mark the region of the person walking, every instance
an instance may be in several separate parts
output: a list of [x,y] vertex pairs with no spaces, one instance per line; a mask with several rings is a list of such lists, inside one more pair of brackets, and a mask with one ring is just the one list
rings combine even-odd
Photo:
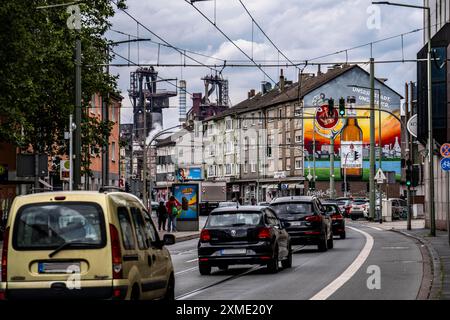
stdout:
[[160,201],[159,206],[157,210],[158,224],[158,230],[161,231],[161,226],[162,228],[162,230],[165,231],[166,229],[166,223],[168,216],[168,214],[166,206],[165,206],[163,201]]
[[169,220],[168,221],[168,231],[171,232],[175,232],[177,231],[176,226],[176,221],[178,214],[177,202],[174,196],[171,196],[166,204],[166,208],[168,213]]

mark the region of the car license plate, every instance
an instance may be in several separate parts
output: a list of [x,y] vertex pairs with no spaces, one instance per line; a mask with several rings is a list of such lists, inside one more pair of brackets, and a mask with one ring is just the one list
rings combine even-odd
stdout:
[[58,274],[63,273],[80,273],[80,262],[39,262],[38,267],[38,272],[41,273],[47,274],[58,273]]
[[246,249],[225,249],[221,250],[221,255],[241,255],[246,254]]
[[294,226],[301,226],[303,223],[300,221],[293,221],[289,223],[291,224],[289,225]]

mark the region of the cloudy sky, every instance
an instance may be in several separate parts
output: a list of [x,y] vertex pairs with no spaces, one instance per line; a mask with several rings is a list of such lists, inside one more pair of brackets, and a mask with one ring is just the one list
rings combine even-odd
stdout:
[[[422,10],[385,6],[379,6],[379,17],[370,0],[242,0],[254,18],[270,38],[289,59],[296,61],[305,60],[408,32],[422,27]],[[249,60],[237,49],[188,3],[184,0],[127,0],[128,12],[149,29],[173,46],[229,61],[238,60],[243,63]],[[251,19],[238,0],[211,0],[194,4],[213,21],[215,15],[217,26],[250,56],[257,60],[284,60],[277,51],[255,26],[253,36]],[[403,54],[401,37],[373,44],[373,54],[374,60],[390,60],[415,59],[417,51],[423,46],[423,31],[403,36]],[[251,89],[259,90],[261,81],[269,80],[258,68],[225,68],[222,75],[229,80],[231,103],[235,105],[247,97],[247,92]],[[416,69],[413,63],[376,64],[376,77],[388,78],[387,84],[400,93],[404,93],[404,82],[416,80]],[[200,77],[211,74],[211,70],[204,68],[161,67],[157,69],[161,77],[187,80],[187,92],[203,92],[204,88]],[[158,45],[146,41],[129,45],[123,44],[113,50],[133,61],[147,64],[156,63],[158,55]],[[112,29],[143,38],[161,41],[141,27],[123,12],[118,11],[112,21]],[[123,102],[122,123],[132,123],[131,101],[128,97],[129,75],[136,67],[111,67],[111,73],[119,75],[119,86],[125,98]],[[183,60],[180,53],[172,49],[161,47],[159,62],[164,63],[194,63],[187,58]],[[164,111],[164,128],[178,123],[178,98],[173,98],[170,102],[172,108]],[[367,61],[370,57],[370,46],[348,51],[348,61]],[[320,62],[346,61],[345,52],[315,61]],[[294,67],[283,68],[287,79],[297,81],[298,70]],[[222,64],[221,60],[188,54],[202,62]],[[279,68],[264,68],[271,79],[278,80]],[[127,36],[111,31],[107,36],[113,40],[128,40]],[[317,72],[317,66],[310,66],[304,72]],[[113,63],[128,63],[123,59],[117,56]],[[404,2],[421,5],[422,0],[412,0]],[[159,84],[159,88],[175,89],[167,84]],[[192,103],[188,96],[188,108]],[[367,70],[368,65],[360,65]]]

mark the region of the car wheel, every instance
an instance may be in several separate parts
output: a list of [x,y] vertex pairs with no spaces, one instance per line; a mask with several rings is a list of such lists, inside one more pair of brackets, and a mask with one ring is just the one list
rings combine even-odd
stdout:
[[207,264],[202,264],[204,263],[200,264],[199,265],[199,271],[201,275],[209,275],[211,272],[211,266]]
[[328,249],[332,249],[334,247],[334,243],[333,234],[332,235],[331,233],[330,238],[327,242],[327,247]]
[[346,232],[344,232],[340,234],[340,239],[346,239]]
[[173,274],[171,274],[169,279],[165,295],[163,298],[164,301],[174,301],[175,299],[175,283]]
[[219,268],[221,271],[225,271],[228,270],[229,266],[227,265],[223,265],[219,266]]
[[287,258],[281,262],[282,266],[284,269],[291,268],[292,266],[292,250],[290,245],[288,250],[289,250]]
[[319,244],[318,245],[318,249],[320,252],[324,252],[327,251],[328,247],[327,249],[327,241],[325,235],[324,238],[320,240]]
[[267,268],[270,273],[277,273],[279,269],[279,264],[278,251],[278,247],[275,247],[274,257],[270,260],[267,266]]
[[356,219],[357,221],[357,217],[353,215],[351,215],[351,220],[355,221]]

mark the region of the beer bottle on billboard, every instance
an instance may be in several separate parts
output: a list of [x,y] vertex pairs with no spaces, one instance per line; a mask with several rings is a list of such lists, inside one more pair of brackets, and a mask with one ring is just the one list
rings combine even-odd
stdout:
[[358,123],[356,111],[354,108],[356,103],[356,98],[352,96],[353,97],[347,97],[347,102],[349,109],[347,113],[347,120],[341,132],[341,176],[343,180],[345,175],[347,180],[362,180],[363,174],[363,132]]

